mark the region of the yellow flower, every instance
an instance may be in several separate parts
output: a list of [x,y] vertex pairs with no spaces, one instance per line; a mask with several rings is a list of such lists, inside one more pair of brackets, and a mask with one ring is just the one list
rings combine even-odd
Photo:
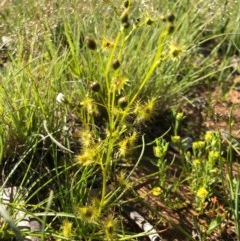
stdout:
[[179,112],[178,114],[177,112],[176,119],[178,121],[179,121],[183,120],[184,116],[183,112]]
[[121,141],[118,143],[118,145],[119,147],[117,155],[119,156],[117,157],[123,157],[127,156],[128,153],[129,155],[129,148],[128,143],[129,145],[128,140],[129,139],[125,139]]
[[174,144],[176,144],[180,143],[181,138],[179,137],[181,136],[176,135],[175,136],[171,136],[171,139]]
[[102,42],[102,47],[105,49],[112,49],[114,46],[114,42],[111,41],[105,38],[104,38]]
[[92,98],[87,95],[86,95],[84,99],[82,100],[80,104],[82,107],[89,115],[94,115],[92,114],[98,115],[99,113],[97,106],[95,102]]
[[195,166],[199,166],[200,164],[200,160],[198,159],[194,159],[193,162],[194,167]]
[[205,142],[203,141],[197,141],[192,143],[193,150],[197,150],[200,149],[200,150],[205,147]]
[[175,42],[171,42],[169,46],[169,57],[174,61],[180,60],[179,59],[182,55],[185,50],[185,47],[174,43]]
[[162,138],[158,139],[156,141],[157,146],[154,146],[153,149],[155,157],[160,158],[158,159],[163,159],[165,156],[168,150],[169,144],[168,142],[167,142]]
[[118,95],[119,94],[123,91],[125,86],[129,86],[129,79],[126,77],[118,77],[114,79],[113,78],[112,85],[112,90],[116,90],[118,91]]
[[82,146],[87,148],[91,146],[95,143],[94,133],[88,126],[84,125],[77,131],[76,130],[75,136],[79,141]]
[[126,137],[118,143],[119,148],[118,151],[118,156],[120,157],[124,157],[128,155],[132,150],[132,149],[134,146],[135,142],[137,139],[137,133],[135,130],[131,135]]
[[220,156],[220,155],[219,151],[210,151],[208,157],[209,161],[214,162],[218,160]]
[[135,121],[138,123],[151,120],[155,113],[155,105],[156,99],[154,98],[152,98],[147,101],[147,102],[142,104],[139,102],[136,104],[133,111],[136,117]]
[[154,187],[151,191],[151,192],[154,196],[158,196],[162,194],[163,191],[162,190],[160,187]]
[[208,190],[207,192],[206,188],[202,187],[198,189],[197,193],[197,197],[200,199],[204,200],[208,195]]
[[114,233],[116,229],[118,223],[116,219],[114,219],[113,215],[108,215],[108,217],[104,220],[103,224],[105,233],[107,238],[107,240],[112,240]]
[[96,208],[92,206],[82,206],[77,209],[77,211],[80,217],[83,221],[89,222],[93,222],[97,220],[98,216],[98,212],[97,208]]
[[139,134],[135,131],[133,131],[133,132],[129,137],[129,144],[132,148],[133,147],[137,139],[138,135]]
[[120,171],[119,178],[118,177],[118,182],[120,187],[125,189],[126,190],[130,188],[131,187],[131,183],[127,180],[126,175],[126,173],[122,171]]
[[210,143],[213,137],[214,133],[212,132],[208,132],[206,133],[204,138],[207,143]]
[[75,159],[80,165],[87,166],[95,162],[96,157],[96,153],[98,149],[97,147],[91,146],[92,147],[88,147],[83,149],[82,153],[81,153],[77,155],[76,155]]
[[72,224],[73,226],[72,222],[68,221],[69,220],[64,220],[62,226],[62,235],[67,238],[68,238],[71,236],[72,228]]

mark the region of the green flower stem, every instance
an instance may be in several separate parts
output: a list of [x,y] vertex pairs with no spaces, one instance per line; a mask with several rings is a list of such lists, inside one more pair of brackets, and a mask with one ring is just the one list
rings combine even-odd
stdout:
[[146,84],[151,77],[154,72],[156,68],[159,64],[160,62],[165,60],[165,58],[162,59],[161,56],[162,58],[163,49],[165,45],[165,42],[167,37],[167,33],[165,32],[161,33],[160,33],[158,41],[157,50],[153,60],[153,62],[145,76],[141,82],[141,84],[139,88],[136,92],[132,99],[131,100],[129,106],[131,106],[135,101]]
[[107,184],[107,179],[109,171],[111,160],[113,147],[114,145],[114,137],[112,137],[112,132],[109,137],[109,142],[107,142],[107,147],[106,160],[104,164],[104,155],[103,157],[100,164],[102,171],[103,180],[102,187],[101,199],[99,209],[99,215],[100,215],[105,205],[106,188]]

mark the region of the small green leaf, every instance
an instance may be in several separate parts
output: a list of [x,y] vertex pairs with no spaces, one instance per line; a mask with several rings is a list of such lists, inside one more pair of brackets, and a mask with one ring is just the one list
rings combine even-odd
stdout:
[[211,233],[221,222],[222,221],[220,216],[217,217],[213,220],[211,222],[208,228],[207,233],[207,234],[211,234]]

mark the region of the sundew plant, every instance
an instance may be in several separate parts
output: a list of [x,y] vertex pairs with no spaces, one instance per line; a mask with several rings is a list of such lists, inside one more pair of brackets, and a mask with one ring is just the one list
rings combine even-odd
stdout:
[[[0,233],[2,239],[11,239],[16,236],[35,236],[42,240],[136,240],[150,234],[143,231],[139,234],[135,233],[122,213],[122,206],[139,201],[135,189],[136,182],[131,179],[143,159],[149,166],[153,161],[148,159],[160,158],[157,162],[158,173],[154,173],[149,176],[159,179],[161,193],[167,185],[167,152],[171,145],[164,138],[171,134],[173,139],[180,138],[178,122],[165,122],[164,116],[177,110],[186,102],[191,102],[189,93],[197,86],[205,86],[212,81],[220,85],[222,80],[229,75],[231,63],[227,57],[220,54],[224,51],[228,54],[236,53],[239,42],[236,25],[232,19],[235,15],[239,18],[232,5],[231,1],[207,3],[203,0],[196,3],[192,1],[127,1],[80,1],[28,0],[23,2],[13,1],[2,3],[0,7],[2,23],[0,28],[2,40],[0,56],[0,115],[0,139],[1,191],[8,187],[19,187],[26,191],[25,200],[15,199],[8,203],[7,214],[2,215]],[[220,147],[205,146],[199,147],[193,141],[193,156],[190,158],[183,148],[180,154],[186,165],[185,171],[192,169],[189,178],[186,182],[196,199],[195,207],[199,211],[203,210],[204,202],[213,185],[210,181],[217,182],[212,170],[220,157]],[[18,228],[16,217],[21,210],[32,216],[41,224],[41,228],[35,232]],[[198,164],[200,148],[211,166],[206,168],[204,163]],[[161,153],[150,154],[145,148],[157,144]],[[179,112],[178,117],[183,121],[183,113]],[[170,162],[169,167],[174,163],[174,157]],[[192,235],[185,233],[188,238]],[[178,180],[176,186],[182,181]]]

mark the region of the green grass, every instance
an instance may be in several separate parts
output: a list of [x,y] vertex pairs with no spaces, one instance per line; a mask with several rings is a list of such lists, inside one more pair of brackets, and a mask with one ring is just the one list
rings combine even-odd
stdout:
[[[57,240],[136,240],[147,233],[136,234],[121,213],[121,206],[130,203],[142,203],[143,209],[150,210],[161,217],[160,223],[176,226],[173,222],[136,195],[137,181],[133,181],[132,176],[137,175],[141,161],[157,167],[154,172],[146,174],[146,178],[155,178],[152,194],[167,206],[173,210],[183,206],[191,199],[192,205],[198,215],[193,218],[199,240],[209,240],[213,232],[221,233],[220,224],[224,224],[228,210],[233,216],[228,220],[235,220],[236,235],[239,239],[238,203],[239,177],[230,178],[225,182],[222,174],[225,164],[229,169],[228,175],[232,177],[230,165],[234,162],[230,154],[224,159],[221,134],[216,132],[208,140],[204,132],[193,144],[193,154],[184,149],[185,142],[180,140],[181,124],[185,121],[181,113],[183,104],[191,101],[189,93],[196,91],[198,87],[225,86],[224,80],[231,75],[231,57],[239,53],[238,21],[240,4],[229,0],[224,3],[200,1],[196,4],[192,1],[142,1],[81,1],[34,1],[28,0],[23,2],[13,1],[5,3],[0,11],[2,22],[0,36],[11,40],[1,47],[0,92],[0,161],[2,172],[2,189],[11,186],[19,186],[29,189],[26,201],[27,212],[37,217],[42,224],[42,231],[38,234],[41,240],[48,240],[52,237]],[[3,221],[0,230],[1,239],[12,239],[16,234],[16,230],[10,228],[13,224],[14,216],[20,208],[17,200],[8,206],[12,211],[12,217]],[[221,185],[225,208],[224,212],[213,200]],[[170,138],[179,149],[178,158],[168,156]],[[178,199],[174,196],[181,190],[182,185],[186,186],[191,195],[184,200]],[[172,168],[178,168],[181,175],[168,179]],[[188,240],[194,238],[190,232],[177,225]],[[200,224],[200,215],[207,215],[208,224]],[[213,206],[207,209],[206,200]],[[171,123],[166,119],[171,112]],[[229,153],[233,146],[228,142]],[[176,164],[180,159],[181,167]],[[150,213],[146,219],[152,219]]]

